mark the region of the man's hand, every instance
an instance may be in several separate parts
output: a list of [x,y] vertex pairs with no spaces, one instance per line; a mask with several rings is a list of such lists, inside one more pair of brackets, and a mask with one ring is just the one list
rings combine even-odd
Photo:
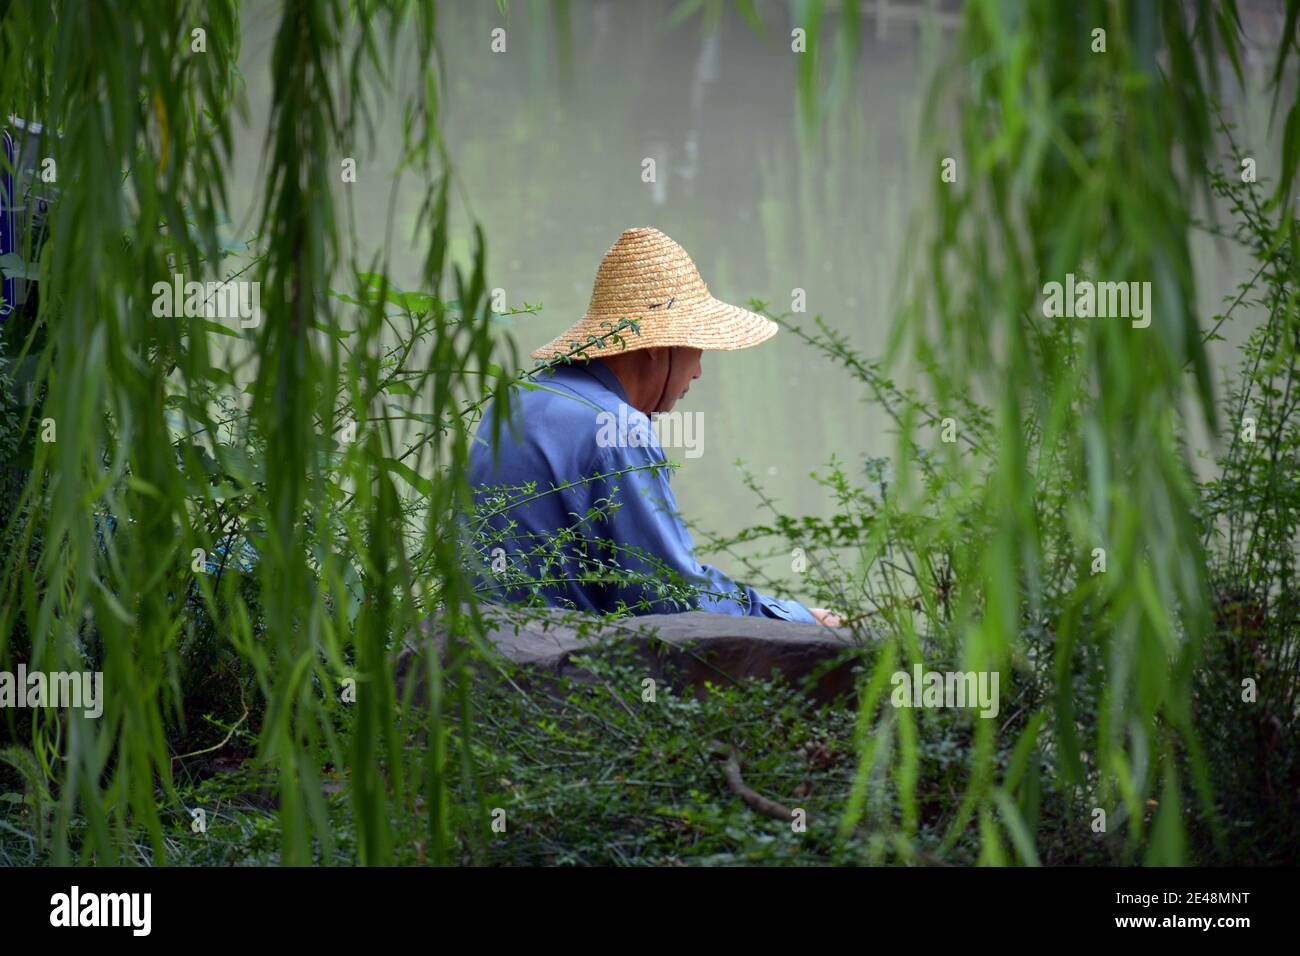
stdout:
[[843,624],[841,618],[830,610],[818,608],[809,608],[810,612],[819,624],[828,627],[839,627]]

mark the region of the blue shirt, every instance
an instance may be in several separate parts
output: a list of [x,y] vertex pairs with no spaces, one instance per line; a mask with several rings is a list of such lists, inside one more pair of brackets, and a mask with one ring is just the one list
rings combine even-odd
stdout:
[[669,484],[669,466],[648,418],[629,404],[620,380],[602,361],[560,366],[512,390],[512,424],[503,424],[493,456],[490,408],[483,418],[470,457],[470,481],[474,488],[477,512],[470,520],[475,546],[484,562],[480,591],[487,600],[524,601],[532,591],[546,604],[596,613],[668,613],[695,610],[738,616],[762,616],[815,624],[809,610],[794,600],[779,600],[738,584],[714,567],[699,564]]

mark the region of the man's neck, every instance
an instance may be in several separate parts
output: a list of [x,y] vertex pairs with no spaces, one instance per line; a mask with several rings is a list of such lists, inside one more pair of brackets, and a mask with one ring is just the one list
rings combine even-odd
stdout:
[[594,360],[603,363],[615,376],[622,386],[629,404],[648,415],[652,413],[657,406],[662,394],[662,383],[655,384],[648,381],[645,372],[646,365],[636,353],[628,353]]

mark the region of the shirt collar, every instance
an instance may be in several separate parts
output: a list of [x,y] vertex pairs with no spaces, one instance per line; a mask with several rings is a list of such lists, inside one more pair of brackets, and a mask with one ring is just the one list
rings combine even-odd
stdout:
[[619,378],[601,359],[593,359],[584,363],[575,363],[570,367],[589,375],[619,398],[622,403],[628,403],[627,395]]

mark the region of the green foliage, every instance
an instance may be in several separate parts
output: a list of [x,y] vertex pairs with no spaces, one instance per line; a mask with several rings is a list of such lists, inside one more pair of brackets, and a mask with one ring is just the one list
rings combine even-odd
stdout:
[[[163,816],[184,811],[173,773],[195,689],[224,679],[253,701],[259,764],[272,773],[279,807],[280,859],[294,864],[332,853],[333,835],[319,781],[324,763],[351,764],[357,860],[379,864],[392,860],[391,808],[424,797],[431,860],[446,861],[454,840],[446,807],[455,799],[475,800],[471,780],[454,797],[447,789],[448,765],[468,756],[450,748],[442,695],[420,716],[431,745],[407,759],[396,736],[388,642],[438,605],[470,640],[478,627],[477,608],[450,523],[469,498],[464,476],[471,422],[457,413],[462,402],[493,383],[457,371],[493,365],[482,240],[468,275],[447,265],[446,169],[436,131],[439,88],[433,10],[404,4],[285,3],[275,33],[258,255],[241,270],[222,274],[223,259],[243,248],[222,235],[235,108],[240,102],[237,7],[214,1],[202,13],[207,52],[194,54],[182,4],[157,2],[8,8],[0,19],[1,100],[58,132],[49,145],[67,188],[52,213],[41,266],[40,307],[18,353],[37,358],[42,416],[58,423],[57,441],[35,443],[29,478],[7,532],[0,660],[51,670],[103,669],[107,694],[103,719],[40,712],[21,732],[8,712],[5,729],[37,752],[58,754],[43,766],[57,800],[53,859],[117,862],[143,832],[154,861],[166,860]],[[416,222],[432,291],[396,302],[407,325],[402,361],[382,344],[394,318],[382,255],[364,268],[346,258],[336,155],[348,154],[387,86],[384,67],[400,35],[414,43],[423,76],[403,113],[404,162],[431,184]],[[191,280],[240,277],[260,283],[263,322],[243,338],[201,315],[160,320],[151,315],[152,284],[178,271]],[[429,426],[408,450],[382,411],[387,397],[421,398]],[[422,471],[439,474],[416,516],[403,509],[396,482]],[[363,731],[342,739],[338,685],[351,675],[361,688],[353,717]],[[361,293],[343,311],[321,294],[336,273],[356,274]],[[430,569],[432,586],[421,589],[410,567],[413,552]],[[356,440],[342,448],[334,439],[348,419],[356,423]],[[215,556],[206,571],[190,570],[195,548]],[[402,362],[418,344],[427,363],[414,372]],[[249,554],[256,560],[234,574],[230,559]]]
[[[1014,709],[1004,720],[977,722],[964,794],[948,825],[945,849],[976,827],[983,862],[1034,862],[1044,779],[1023,769],[1026,755],[1037,755],[1073,802],[1077,828],[1086,829],[1089,807],[1107,809],[1116,860],[1176,863],[1189,859],[1183,815],[1192,819],[1197,859],[1266,859],[1293,842],[1296,823],[1277,786],[1293,773],[1297,638],[1292,596],[1296,554],[1292,364],[1296,341],[1295,217],[1276,200],[1290,191],[1228,181],[1216,152],[1225,142],[1233,175],[1242,150],[1211,131],[1216,41],[1233,56],[1237,17],[1229,4],[1210,32],[1207,7],[1117,8],[1107,5],[1012,7],[969,3],[958,49],[935,90],[931,129],[948,130],[944,116],[959,117],[961,141],[934,146],[934,214],[920,223],[905,307],[893,332],[892,364],[909,359],[916,383],[902,388],[824,322],[790,331],[853,375],[898,426],[899,451],[893,469],[870,460],[859,475],[834,462],[822,479],[842,509],[832,522],[781,516],[718,548],[770,535],[810,550],[814,592],[891,646],[901,663],[941,660],[963,669],[999,671]],[[1233,233],[1261,263],[1230,308],[1208,328],[1198,320],[1188,242],[1196,196],[1227,198],[1235,219]],[[1233,429],[1219,479],[1199,490],[1186,447],[1197,409],[1212,435],[1218,424],[1204,342],[1252,294],[1269,319],[1243,350],[1244,375],[1228,386],[1225,417]],[[1071,272],[1080,278],[1152,282],[1154,315],[1145,329],[1123,318],[1049,319],[1043,306],[1044,285]],[[860,778],[876,771],[880,739],[898,721],[901,744],[886,764],[902,803],[897,824],[915,836],[916,733],[869,692],[864,698]],[[1242,702],[1242,630],[1270,699],[1263,707]],[[1225,842],[1225,827],[1267,826],[1276,839]],[[1247,406],[1255,407],[1259,444],[1239,441]],[[1091,29],[1108,31],[1107,53],[1088,53]],[[956,182],[942,180],[940,159],[956,153]],[[996,754],[1010,740],[1021,761],[1001,767]],[[862,820],[864,803],[850,800],[845,827]],[[1175,61],[1168,74],[1155,66],[1158,48]],[[1105,551],[1106,571],[1094,567],[1098,547]]]
[[[911,348],[933,406],[952,415],[962,396],[989,395],[994,456],[976,476],[966,455],[943,454],[941,467],[962,473],[991,523],[985,534],[953,534],[954,615],[944,630],[952,651],[968,669],[1010,671],[1016,667],[1023,621],[1051,627],[1056,679],[1050,713],[1058,770],[1123,821],[1130,851],[1145,847],[1148,862],[1178,861],[1181,826],[1166,798],[1180,789],[1177,755],[1185,754],[1205,812],[1211,810],[1206,767],[1191,723],[1190,688],[1211,617],[1191,472],[1181,441],[1183,397],[1190,390],[1212,431],[1216,421],[1188,248],[1189,202],[1204,189],[1216,155],[1209,118],[1217,49],[1236,47],[1236,11],[1210,25],[1209,6],[1027,3],[1018,8],[978,1],[967,5],[955,69],[939,86],[936,110],[953,108],[960,124],[957,183],[936,182],[935,221],[923,229],[908,308],[898,326],[898,349]],[[1071,273],[1109,281],[1151,281],[1151,326],[1137,329],[1122,318],[1075,321],[1071,348],[1043,316],[1043,285]],[[986,821],[1024,790],[994,772],[992,722],[978,724],[964,815]],[[1073,690],[1081,662],[1094,653],[1106,662],[1094,722],[1080,728]],[[1001,859],[1017,828],[1005,817],[1000,827],[981,825],[984,858]],[[900,434],[900,457],[907,463],[925,430],[911,423]],[[1142,812],[1148,798],[1165,801],[1149,839]],[[1106,549],[1107,572],[1095,576],[1084,571],[1095,548]],[[1055,514],[1045,512],[1054,485],[1071,489]],[[1051,591],[1050,569],[1063,565],[1077,570]],[[1091,51],[1096,28],[1106,30],[1105,53]],[[960,516],[949,507],[939,519],[956,532]],[[1063,523],[1065,534],[1044,533],[1053,520]],[[910,498],[905,463],[899,495]]]
[[[1267,320],[1252,332],[1241,349],[1239,374],[1226,380],[1222,401],[1224,423],[1231,434],[1217,460],[1217,474],[1202,487],[1201,517],[1210,554],[1209,573],[1214,599],[1214,637],[1196,677],[1194,700],[1215,782],[1215,796],[1225,826],[1260,859],[1275,859],[1296,841],[1290,828],[1295,794],[1300,788],[1300,756],[1295,750],[1300,689],[1296,668],[1300,647],[1300,609],[1297,605],[1297,530],[1300,526],[1300,430],[1297,426],[1297,356],[1300,351],[1300,264],[1294,255],[1295,221],[1286,210],[1264,202],[1257,187],[1215,171],[1211,188],[1233,209],[1234,227],[1225,238],[1247,248],[1258,267],[1221,314],[1214,317],[1217,330],[1243,306],[1261,309]],[[1232,154],[1240,154],[1231,128],[1221,125]],[[1248,680],[1256,693],[1254,701],[1243,703]]]

